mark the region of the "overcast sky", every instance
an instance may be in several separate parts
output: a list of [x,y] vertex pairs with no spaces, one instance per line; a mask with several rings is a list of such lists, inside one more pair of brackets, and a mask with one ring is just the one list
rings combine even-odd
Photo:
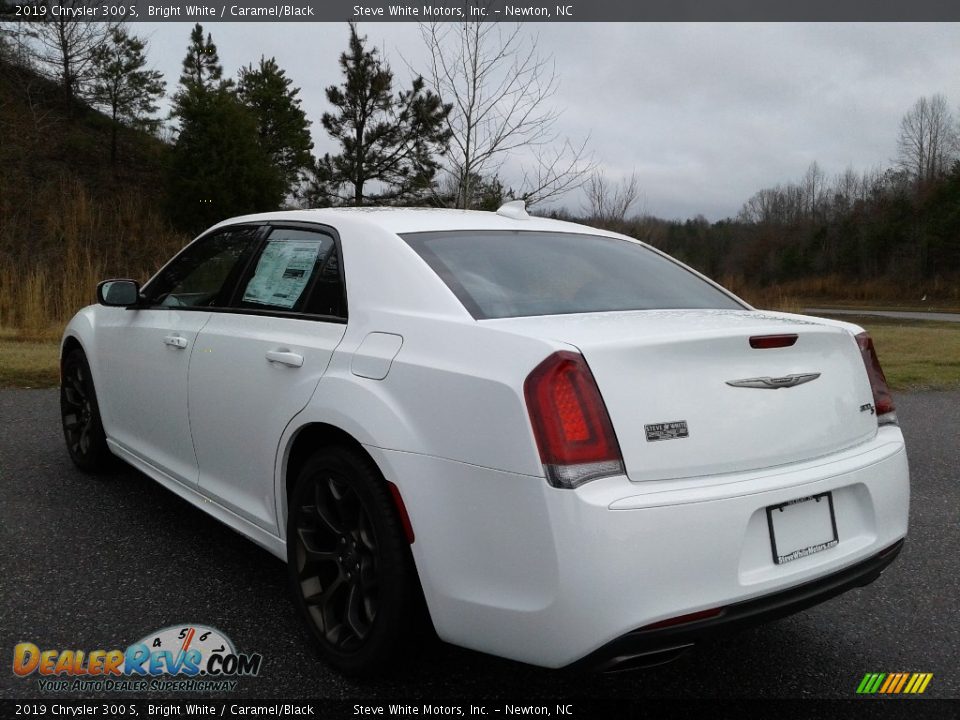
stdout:
[[[735,215],[744,201],[760,188],[798,179],[814,159],[830,176],[851,165],[859,170],[888,166],[895,157],[899,119],[920,96],[943,92],[956,113],[960,99],[960,24],[526,24],[523,29],[556,64],[560,87],[552,101],[563,114],[557,126],[562,134],[576,141],[589,135],[591,152],[611,179],[637,172],[644,193],[644,211],[663,218],[686,218],[701,214],[712,220]],[[302,104],[310,120],[317,153],[336,150],[318,122],[327,105],[323,88],[341,81],[337,60],[348,40],[347,24],[275,23],[211,23],[204,28],[212,33],[226,74],[235,76],[239,67],[273,55],[301,90]],[[426,53],[415,23],[365,23],[359,28],[384,54],[404,86],[411,78],[405,63],[426,70]],[[175,88],[192,25],[185,23],[136,24],[135,32],[149,36],[151,62],[166,75],[169,93]],[[582,197],[574,192],[560,202],[575,212],[583,207]],[[515,157],[505,168],[507,185],[523,157]]]

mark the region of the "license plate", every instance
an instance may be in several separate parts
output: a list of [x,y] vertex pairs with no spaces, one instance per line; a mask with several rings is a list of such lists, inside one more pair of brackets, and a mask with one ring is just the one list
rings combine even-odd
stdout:
[[774,562],[779,565],[828,549],[839,543],[832,494],[827,492],[812,496],[801,498],[766,508],[773,558]]

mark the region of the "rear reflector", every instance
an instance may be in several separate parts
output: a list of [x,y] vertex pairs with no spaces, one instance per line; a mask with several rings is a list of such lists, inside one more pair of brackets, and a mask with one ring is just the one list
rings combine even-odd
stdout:
[[557,488],[573,488],[596,478],[624,473],[622,455],[607,411],[594,378],[581,354],[561,350],[548,357],[530,373],[524,384],[525,398],[540,456],[548,482]]
[[749,343],[752,349],[765,349],[787,347],[793,346],[799,337],[795,334],[782,334],[780,335],[773,335],[753,336],[749,338]]
[[393,483],[388,481],[387,483],[391,496],[400,519],[402,528],[407,542],[412,545],[415,541],[415,537],[411,521],[398,487]]
[[872,390],[875,411],[879,425],[890,424],[898,424],[895,408],[886,379],[880,364],[871,337],[865,332],[857,335],[856,340],[860,349]]
[[642,627],[639,631],[646,631],[666,628],[714,618],[723,614],[724,608],[714,608],[684,615],[668,619]]

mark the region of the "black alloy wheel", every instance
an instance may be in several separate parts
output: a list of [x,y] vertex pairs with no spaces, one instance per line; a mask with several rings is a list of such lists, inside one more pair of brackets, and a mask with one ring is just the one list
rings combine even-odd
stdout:
[[69,454],[75,465],[85,472],[96,472],[108,469],[112,456],[107,446],[92,376],[83,350],[74,349],[64,357],[62,365],[62,379],[60,395],[61,417],[64,436]]
[[287,542],[290,579],[296,604],[326,660],[345,673],[361,675],[380,673],[405,648],[418,611],[419,586],[405,536],[385,481],[370,459],[350,448],[334,447],[319,451],[307,461],[299,475],[289,502]]

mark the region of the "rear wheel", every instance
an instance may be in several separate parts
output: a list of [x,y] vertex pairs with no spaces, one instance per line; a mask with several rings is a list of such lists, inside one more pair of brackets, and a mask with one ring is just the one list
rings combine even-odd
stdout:
[[75,348],[67,354],[63,360],[60,399],[62,425],[68,452],[75,465],[85,472],[98,472],[108,469],[113,457],[107,446],[91,373],[84,351]]
[[288,569],[295,602],[325,660],[343,672],[360,676],[383,672],[407,647],[419,614],[419,586],[403,530],[384,479],[369,458],[350,448],[332,447],[317,451],[300,471],[290,498],[287,526]]

